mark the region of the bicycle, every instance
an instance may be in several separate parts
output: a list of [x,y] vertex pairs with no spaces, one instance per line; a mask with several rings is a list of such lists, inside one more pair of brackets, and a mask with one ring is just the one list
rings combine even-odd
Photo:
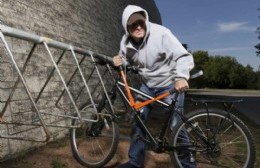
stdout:
[[[137,140],[140,140],[151,146],[153,151],[159,153],[169,153],[172,163],[176,167],[182,167],[181,160],[183,151],[191,155],[190,159],[196,163],[197,167],[244,167],[249,168],[254,167],[255,157],[255,143],[252,134],[245,124],[235,115],[231,111],[234,104],[240,102],[240,100],[222,100],[200,99],[191,99],[196,104],[203,104],[205,108],[201,108],[183,115],[179,108],[175,106],[177,99],[178,93],[172,90],[156,97],[152,97],[136,89],[129,86],[123,69],[121,66],[119,73],[123,82],[119,81],[117,77],[113,77],[112,71],[108,63],[105,63],[114,82],[112,89],[101,98],[101,100],[95,101],[95,107],[91,103],[87,103],[80,109],[80,114],[85,118],[97,120],[97,122],[89,122],[85,121],[83,125],[79,128],[72,128],[70,131],[70,138],[73,155],[78,162],[87,167],[101,167],[108,163],[113,157],[116,151],[119,141],[119,134],[117,120],[118,116],[114,112],[112,105],[118,94],[128,105],[134,115],[134,119],[139,125],[145,133],[147,137],[138,137]],[[149,129],[142,120],[139,111],[142,107],[155,102],[168,109],[168,115],[163,123],[158,136],[153,135]],[[170,129],[171,117],[175,113],[181,118],[174,128]],[[170,105],[160,100],[174,92],[176,96]],[[226,110],[207,107],[211,102],[218,103],[224,103]],[[142,102],[135,102],[132,92],[142,95],[148,99]],[[181,141],[181,130],[186,128],[189,139],[187,142]],[[100,116],[95,114],[93,119],[92,110],[96,107]],[[73,118],[72,125],[77,125],[79,121]],[[170,130],[170,136],[166,133]],[[100,62],[94,62],[95,64]]]

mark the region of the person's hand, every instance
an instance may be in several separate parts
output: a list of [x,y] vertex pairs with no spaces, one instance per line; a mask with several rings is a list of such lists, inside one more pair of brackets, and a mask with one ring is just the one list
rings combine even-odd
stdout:
[[181,80],[176,80],[175,83],[174,87],[175,85],[175,90],[178,92],[183,92],[188,90],[189,86],[187,80],[183,79],[179,79]]
[[121,55],[117,55],[113,57],[113,62],[115,66],[119,66],[123,64],[122,56]]

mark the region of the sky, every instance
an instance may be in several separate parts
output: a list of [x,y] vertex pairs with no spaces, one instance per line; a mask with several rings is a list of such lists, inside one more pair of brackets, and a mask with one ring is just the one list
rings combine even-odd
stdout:
[[260,42],[260,41],[257,37],[256,28],[260,26],[260,10],[256,10],[260,7],[260,0],[154,0],[160,12],[162,20],[162,25],[170,29],[173,33],[180,41],[182,43],[188,44],[188,49],[192,51],[202,50],[208,52],[210,56],[218,55],[235,57],[239,63],[245,66],[249,64],[256,71],[260,65],[260,57],[256,57],[256,50],[254,46]]

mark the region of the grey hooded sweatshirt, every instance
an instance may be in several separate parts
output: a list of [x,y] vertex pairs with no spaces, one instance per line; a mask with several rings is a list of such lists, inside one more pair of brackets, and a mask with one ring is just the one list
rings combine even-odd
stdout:
[[[142,78],[142,80],[147,86],[151,88],[155,88],[164,87],[169,85],[175,81],[183,78],[188,80],[190,75],[189,72],[194,67],[193,56],[188,52],[171,32],[170,30],[160,25],[153,23],[149,22],[148,14],[146,10],[138,6],[132,5],[128,5],[123,12],[122,20],[122,24],[124,28],[125,32],[122,38],[120,45],[120,49],[119,54],[123,56],[126,64],[129,64],[137,69]],[[127,30],[127,22],[129,18],[132,14],[137,12],[141,12],[145,15],[146,19],[146,34],[142,43],[136,47],[131,40],[129,33]]]

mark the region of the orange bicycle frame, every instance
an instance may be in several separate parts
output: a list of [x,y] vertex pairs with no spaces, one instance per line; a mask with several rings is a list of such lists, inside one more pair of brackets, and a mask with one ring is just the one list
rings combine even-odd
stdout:
[[129,99],[130,106],[134,108],[135,110],[139,110],[141,108],[158,100],[160,100],[170,95],[172,93],[169,91],[158,96],[152,99],[141,102],[135,102],[135,101],[131,93],[129,86],[127,82],[126,77],[123,70],[120,70],[121,77],[123,80],[124,85],[125,83],[125,87],[128,99]]

